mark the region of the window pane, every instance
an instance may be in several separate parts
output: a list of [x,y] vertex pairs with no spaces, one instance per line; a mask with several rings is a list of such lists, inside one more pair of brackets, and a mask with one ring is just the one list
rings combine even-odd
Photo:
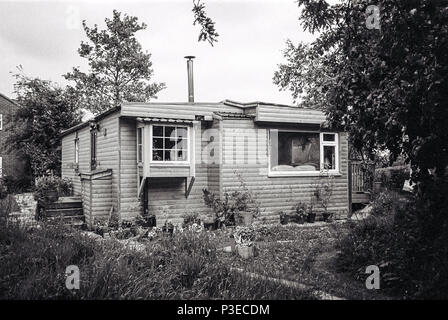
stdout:
[[142,149],[142,145],[138,145],[138,160],[139,162],[143,161]]
[[163,150],[153,150],[153,161],[163,161]]
[[183,127],[178,127],[177,130],[177,137],[182,138],[187,138],[187,128]]
[[165,126],[165,128],[164,137],[168,138],[169,137],[175,137],[175,127],[171,126]]
[[175,142],[174,138],[165,138],[165,143],[164,148],[167,149],[174,149],[176,144],[176,140]]
[[324,168],[328,170],[336,169],[335,162],[335,146],[325,146],[323,147],[324,151]]
[[137,131],[137,144],[141,144],[142,142],[142,128],[138,128]]
[[335,134],[324,134],[323,136],[323,140],[325,141],[334,142],[335,140]]
[[163,143],[163,138],[153,138],[153,148],[156,149],[162,149],[164,148]]
[[163,126],[153,126],[153,136],[158,136],[162,137],[163,135]]
[[177,145],[176,144],[177,148],[178,149],[188,149],[188,143],[187,139],[180,139],[182,140],[178,140]]
[[174,161],[175,159],[175,150],[164,150],[164,157],[165,155],[164,161]]
[[177,157],[176,161],[186,161],[187,159],[187,150],[177,150]]
[[274,171],[319,171],[320,167],[320,142],[319,133],[289,132],[279,132],[276,134],[271,134],[271,169]]

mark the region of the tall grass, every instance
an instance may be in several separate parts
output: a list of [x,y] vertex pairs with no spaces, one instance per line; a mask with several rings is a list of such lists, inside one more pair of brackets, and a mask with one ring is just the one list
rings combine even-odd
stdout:
[[[135,251],[114,240],[102,241],[98,242],[74,230],[59,225],[44,225],[39,229],[24,229],[17,225],[0,226],[0,299],[301,299],[312,298],[308,293],[266,281],[256,281],[231,271],[230,267],[217,260],[215,243],[208,233],[185,232],[172,237],[165,237],[148,243],[143,251]],[[77,265],[80,270],[80,290],[68,290],[65,285],[65,270],[68,265]]]

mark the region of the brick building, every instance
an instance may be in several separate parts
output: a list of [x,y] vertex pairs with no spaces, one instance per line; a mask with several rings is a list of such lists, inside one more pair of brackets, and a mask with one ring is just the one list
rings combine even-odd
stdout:
[[13,176],[18,177],[23,175],[24,167],[24,163],[18,155],[14,152],[7,154],[5,149],[3,145],[3,141],[5,138],[7,129],[6,122],[9,114],[14,113],[18,106],[14,101],[4,95],[0,93],[0,177],[9,176]]

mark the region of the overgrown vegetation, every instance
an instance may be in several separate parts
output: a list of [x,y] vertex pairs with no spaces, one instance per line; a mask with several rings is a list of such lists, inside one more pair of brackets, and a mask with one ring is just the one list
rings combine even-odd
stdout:
[[48,176],[43,176],[36,179],[36,184],[34,190],[34,196],[35,200],[42,201],[48,201],[48,192],[55,191],[58,197],[71,196],[73,193],[73,186],[71,180],[64,178],[58,176],[50,175]]
[[445,210],[448,206],[447,199],[438,192],[446,195],[448,191],[447,183],[439,181],[434,185],[439,190],[429,190],[423,198],[419,199],[414,196],[406,196],[388,191],[379,195],[373,203],[372,215],[364,221],[352,225],[350,232],[338,245],[341,251],[338,261],[339,270],[351,272],[357,278],[365,277],[364,273],[367,265],[376,265],[380,267],[382,286],[382,290],[408,298],[439,298],[446,299],[448,290],[448,280],[446,276],[448,272],[448,218]]
[[[135,251],[114,240],[98,242],[76,231],[57,225],[44,225],[38,229],[24,229],[13,225],[8,227],[0,227],[0,252],[2,267],[0,271],[0,299],[7,299],[305,299],[314,297],[305,291],[288,287],[268,281],[256,281],[230,270],[230,266],[218,260],[215,244],[209,233],[183,232],[173,237],[163,236],[147,245],[143,251]],[[80,270],[80,290],[69,291],[65,285],[65,270],[68,265],[77,265]]]

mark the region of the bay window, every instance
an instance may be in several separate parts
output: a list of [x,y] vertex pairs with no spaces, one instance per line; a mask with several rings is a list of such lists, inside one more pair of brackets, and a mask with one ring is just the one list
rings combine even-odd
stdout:
[[152,124],[151,127],[151,161],[160,163],[167,162],[165,163],[180,162],[187,162],[189,158],[189,126]]
[[338,140],[338,135],[334,133],[307,132],[274,130],[270,130],[270,166],[269,170],[272,175],[296,175],[319,174],[319,170],[327,170],[333,173],[337,173],[339,169]]

